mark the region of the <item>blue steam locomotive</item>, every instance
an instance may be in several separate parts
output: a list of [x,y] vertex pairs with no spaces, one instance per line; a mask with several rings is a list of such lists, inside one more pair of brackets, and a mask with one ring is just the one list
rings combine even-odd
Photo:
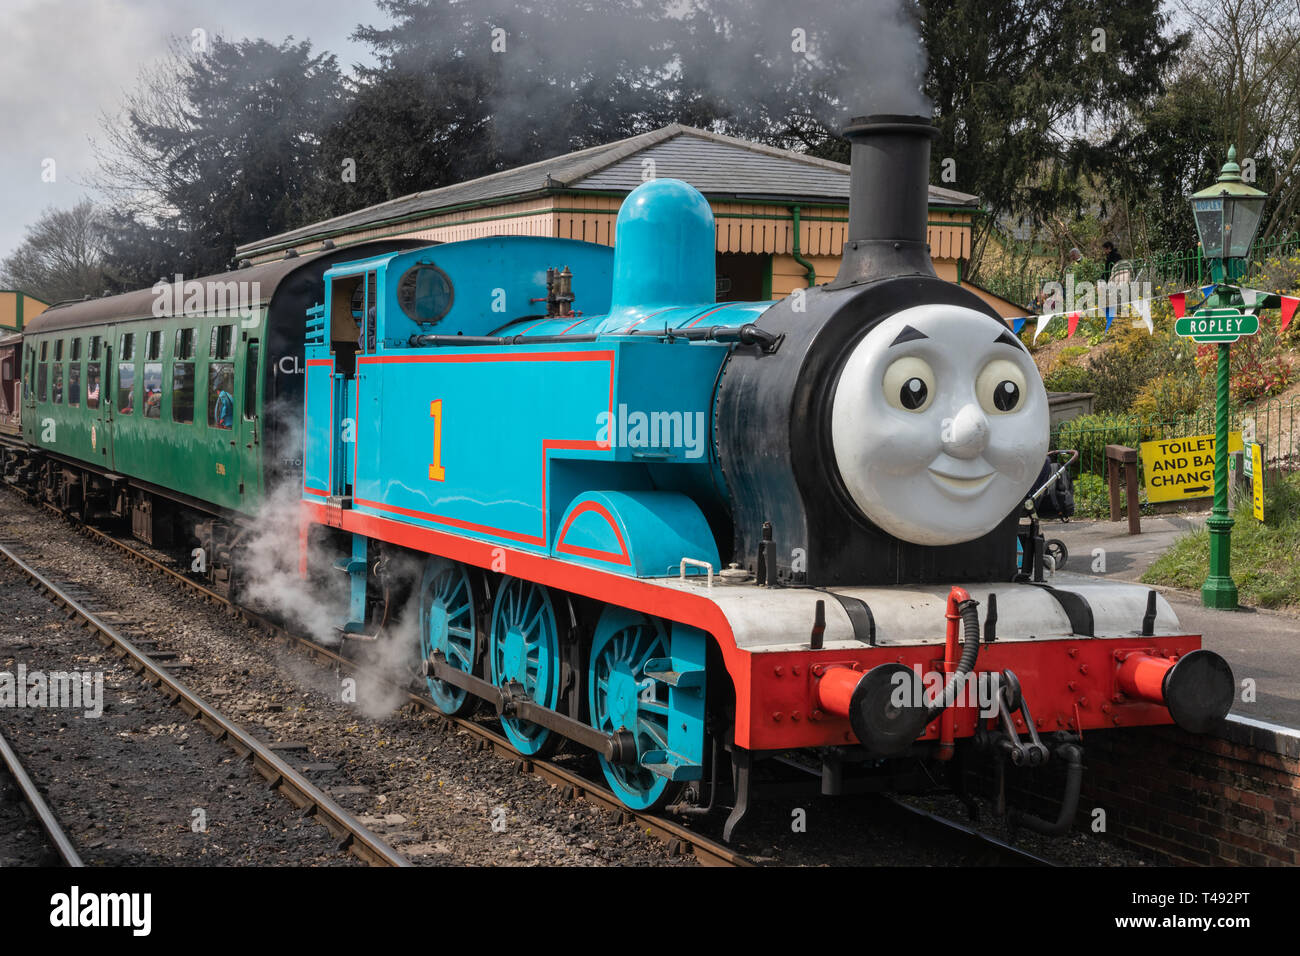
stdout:
[[[324,301],[308,311],[300,569],[306,574],[322,543],[334,543],[351,588],[343,634],[373,636],[390,614],[394,553],[420,562],[413,580],[422,666],[433,700],[450,715],[488,701],[520,754],[546,754],[563,739],[594,750],[615,793],[631,807],[732,805],[727,836],[749,807],[755,760],[792,752],[835,793],[848,772],[887,777],[914,758],[944,761],[965,747],[1025,766],[1056,759],[1077,768],[1083,729],[1176,722],[1197,731],[1222,718],[1232,701],[1232,675],[1154,592],[1123,584],[1049,585],[1019,570],[1017,543],[1032,556],[1043,541],[1020,523],[1023,502],[1048,450],[1048,397],[1026,348],[978,297],[935,276],[925,241],[931,125],[923,117],[877,116],[853,121],[849,236],[836,279],[775,302],[715,302],[715,225],[706,199],[675,179],[644,182],[620,208],[614,249],[565,240],[502,237],[400,250],[331,266],[324,275]],[[997,689],[990,700],[958,700],[962,682],[993,676]]]

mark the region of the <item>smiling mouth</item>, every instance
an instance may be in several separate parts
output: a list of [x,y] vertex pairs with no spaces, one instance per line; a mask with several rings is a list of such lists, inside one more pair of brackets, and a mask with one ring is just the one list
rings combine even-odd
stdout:
[[956,477],[944,474],[931,468],[929,472],[941,485],[959,494],[972,495],[982,491],[992,480],[995,474],[993,471],[981,476],[972,478]]

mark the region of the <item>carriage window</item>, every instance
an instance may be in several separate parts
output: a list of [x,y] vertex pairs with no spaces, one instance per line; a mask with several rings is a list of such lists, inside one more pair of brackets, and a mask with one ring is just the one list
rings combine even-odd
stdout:
[[157,419],[161,416],[162,385],[162,364],[158,362],[153,362],[144,364],[143,375],[144,397],[144,417]]
[[174,358],[182,360],[189,360],[194,358],[195,336],[195,328],[190,328],[176,329],[174,347]]
[[89,359],[93,361],[99,360],[100,356],[101,340],[101,336],[91,336],[89,343]]
[[63,400],[63,365],[57,361],[53,366],[53,377],[51,398],[53,403],[58,404],[62,404]]
[[244,419],[251,419],[255,417],[257,404],[256,400],[257,394],[259,344],[255,341],[248,344],[245,370]]
[[151,361],[161,358],[163,332],[159,331],[151,331],[147,333],[146,352],[146,359]]
[[133,414],[134,409],[134,380],[135,368],[133,364],[128,362],[118,363],[117,403],[118,413],[125,415]]
[[82,341],[79,337],[72,339],[71,343],[70,360],[75,362],[81,360],[81,345]]
[[448,276],[438,267],[427,264],[420,264],[412,267],[404,273],[398,283],[397,290],[398,304],[409,318],[422,323],[434,323],[443,318],[450,309],[453,302],[453,290]]
[[224,429],[232,429],[235,413],[233,397],[234,387],[234,363],[210,363],[208,370],[209,375],[208,396],[208,426]]
[[100,404],[100,372],[101,366],[99,362],[88,362],[86,369],[86,408],[91,409],[98,409]]
[[48,341],[42,341],[40,349],[40,362],[46,362],[48,358]]
[[32,383],[33,371],[35,363],[35,353],[33,347],[29,345],[26,349],[26,361],[24,367],[25,373],[24,377],[25,393],[29,399],[32,395]]
[[44,361],[38,366],[37,383],[37,400],[44,403],[47,399],[48,379],[48,366]]
[[62,339],[55,342],[55,350],[54,361],[58,362],[63,360],[63,347],[64,343]]
[[70,362],[68,369],[68,404],[71,406],[80,406],[81,402],[80,385],[80,375],[81,367],[79,362]]
[[210,337],[210,357],[217,359],[230,359],[233,355],[233,348],[234,338],[233,334],[234,326],[230,325],[213,326]]
[[120,347],[119,358],[122,361],[129,361],[134,359],[134,333],[127,333],[122,335]]
[[193,362],[176,362],[173,366],[172,399],[172,418],[174,422],[190,424],[194,419],[195,367]]

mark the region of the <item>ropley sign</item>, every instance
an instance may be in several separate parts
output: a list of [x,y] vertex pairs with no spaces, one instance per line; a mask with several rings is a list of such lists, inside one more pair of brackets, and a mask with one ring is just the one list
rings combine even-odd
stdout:
[[1178,318],[1175,323],[1175,332],[1180,336],[1190,338],[1199,343],[1232,343],[1242,336],[1257,334],[1259,327],[1259,320],[1257,316],[1240,312],[1233,308],[1214,308]]

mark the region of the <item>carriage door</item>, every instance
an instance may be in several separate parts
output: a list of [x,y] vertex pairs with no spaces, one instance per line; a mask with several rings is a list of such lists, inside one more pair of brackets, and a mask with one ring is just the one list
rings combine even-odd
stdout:
[[114,373],[110,346],[111,334],[105,337],[94,336],[90,338],[86,372],[85,394],[87,410],[91,413],[92,441],[95,456],[100,464],[109,471],[113,471],[112,432],[112,417],[115,392],[113,387]]
[[241,451],[241,488],[245,502],[260,500],[263,472],[259,394],[259,384],[261,380],[260,347],[259,339],[249,339],[245,348],[243,394],[240,409],[239,424]]

